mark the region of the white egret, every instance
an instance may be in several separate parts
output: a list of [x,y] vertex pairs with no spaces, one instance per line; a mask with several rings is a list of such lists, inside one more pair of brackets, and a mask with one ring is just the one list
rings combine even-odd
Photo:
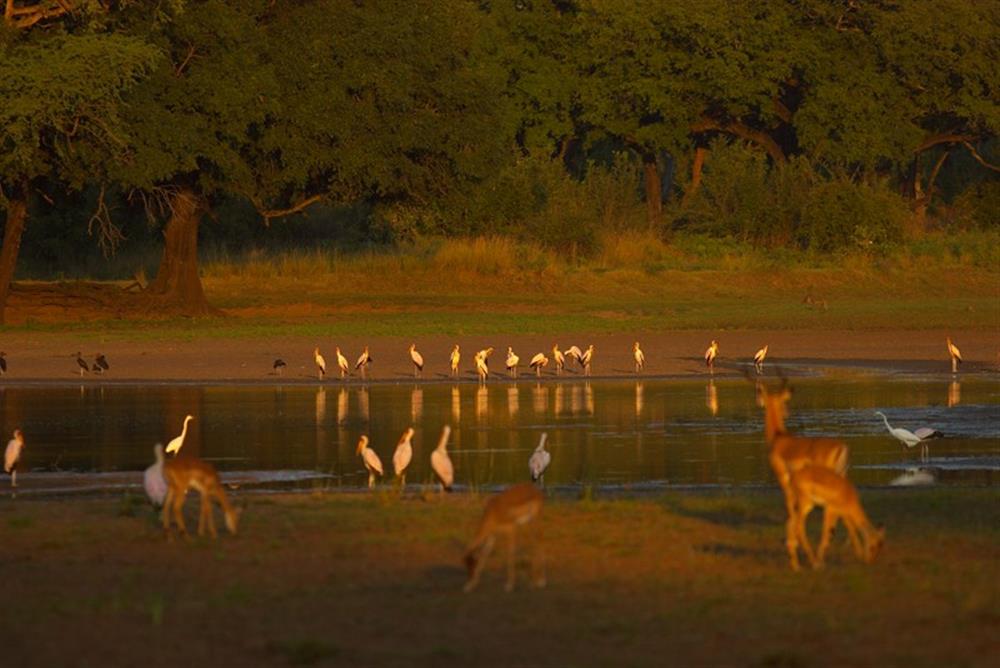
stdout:
[[532,481],[541,481],[544,485],[544,473],[551,461],[551,453],[545,450],[545,442],[548,434],[544,432],[540,435],[540,440],[538,445],[529,459],[529,471],[531,475]]
[[882,418],[886,427],[891,435],[902,443],[909,449],[919,444],[921,445],[921,455],[923,459],[927,458],[929,448],[925,441],[936,438],[940,438],[944,435],[938,430],[928,427],[919,428],[912,432],[903,428],[895,428],[890,425],[884,413],[877,411],[874,413]]
[[415,344],[411,344],[409,348],[409,354],[414,367],[414,376],[415,378],[422,375],[422,370],[424,366],[424,360],[421,354],[415,349]]
[[450,491],[454,482],[454,468],[451,460],[447,452],[447,445],[451,429],[449,425],[445,425],[442,430],[439,442],[436,448],[431,454],[431,465],[432,469],[436,475],[443,491]]
[[515,378],[517,377],[517,369],[520,359],[518,355],[513,352],[512,347],[508,347],[506,362],[506,368],[509,376]]
[[318,376],[319,380],[323,380],[326,372],[326,363],[324,357],[320,353],[319,349],[318,347],[314,349],[314,360],[316,364],[318,371]]
[[164,457],[164,449],[162,444],[158,443],[153,448],[155,460],[144,472],[143,486],[148,497],[153,505],[159,507],[163,506],[167,492],[167,484],[165,479],[163,470],[165,458]]
[[184,443],[186,436],[189,422],[194,419],[192,415],[187,415],[184,420],[181,434],[177,437],[171,440],[166,447],[166,454],[174,454],[178,453]]
[[411,462],[413,453],[412,449],[411,440],[414,434],[414,428],[408,427],[404,432],[401,437],[394,452],[392,461],[395,475],[400,482],[401,487],[405,487],[405,471]]
[[369,474],[368,485],[370,489],[374,487],[376,475],[383,476],[383,466],[376,452],[368,447],[369,440],[366,435],[362,435],[359,440],[357,448],[357,454],[361,455],[364,464]]
[[950,337],[946,337],[946,342],[952,365],[952,372],[953,374],[957,373],[958,366],[962,361],[961,353],[959,349],[952,341]]
[[718,341],[712,340],[709,346],[704,353],[704,357],[706,364],[710,370],[710,372],[714,374],[714,363],[719,351],[719,346]]
[[21,429],[14,429],[12,436],[14,437],[8,442],[5,452],[4,461],[4,472],[11,475],[11,487],[17,487],[16,478],[16,474],[20,461],[22,451],[24,447],[24,438]]
[[767,355],[768,349],[768,345],[765,345],[755,353],[753,359],[755,370],[758,375],[762,373],[764,361]]
[[633,356],[635,364],[635,373],[639,373],[644,367],[645,357],[643,352],[640,347],[640,343],[636,341],[633,346]]
[[542,368],[548,366],[549,359],[542,353],[538,353],[532,357],[529,363],[529,367],[532,368],[536,371],[536,376],[540,377]]

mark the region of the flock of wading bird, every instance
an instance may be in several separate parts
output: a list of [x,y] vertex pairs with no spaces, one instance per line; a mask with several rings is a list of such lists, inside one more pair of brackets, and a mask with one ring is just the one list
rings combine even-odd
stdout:
[[[784,537],[792,570],[800,570],[798,552],[801,547],[813,568],[821,568],[835,527],[842,519],[856,555],[866,563],[874,560],[884,541],[885,529],[873,527],[863,509],[856,489],[847,477],[848,446],[837,438],[796,436],[786,429],[785,422],[791,391],[786,378],[782,377],[779,389],[771,390],[757,382],[758,400],[765,410],[764,430],[769,462],[784,496],[787,513]],[[193,489],[200,494],[198,533],[217,537],[211,501],[220,504],[228,530],[235,535],[242,510],[229,502],[215,466],[194,456],[179,457],[193,416],[187,415],[180,434],[165,446],[154,445],[155,462],[144,471],[144,488],[153,505],[162,507],[162,524],[167,537],[172,539],[171,525],[175,523],[182,536],[187,534],[182,509],[188,491]],[[464,589],[470,592],[477,584],[483,567],[499,533],[508,536],[507,590],[514,588],[515,531],[539,517],[545,496],[533,483],[520,483],[509,488],[487,501],[481,522],[463,557],[468,576]],[[455,478],[454,467],[446,449],[452,428],[446,424],[429,461],[442,491],[451,491]],[[413,457],[411,441],[415,429],[406,427],[391,459],[400,490],[405,489],[405,475]],[[384,466],[365,435],[361,436],[356,449],[369,475],[369,489],[384,472]],[[567,359],[576,360],[588,376],[595,349],[592,344],[585,352],[572,345],[565,353],[553,346],[556,374],[564,369]],[[11,475],[12,488],[17,486],[16,475],[24,445],[24,434],[16,428],[5,450],[4,471]],[[527,464],[532,482],[544,484],[544,473],[551,460],[543,433]],[[929,428],[912,431],[891,427],[885,415],[878,411],[891,435],[910,448],[942,434]],[[825,509],[819,545],[814,551],[805,530],[807,517],[817,505]],[[473,359],[481,382],[489,376],[488,360],[494,348],[478,351]],[[538,545],[532,566],[534,584],[543,587],[546,581]],[[642,371],[646,359],[637,341],[632,347],[636,374]],[[424,359],[412,344],[408,350],[417,376],[423,371]],[[714,339],[703,356],[711,371],[720,348]],[[508,347],[506,366],[511,377],[516,377],[519,357]],[[954,374],[961,359],[961,353],[948,337],[947,344]],[[367,346],[355,366],[364,376],[372,360]],[[754,355],[754,370],[760,375],[768,349],[766,345]],[[528,364],[539,373],[550,361],[540,352]],[[342,378],[349,372],[349,364],[338,347],[335,351]],[[452,375],[457,375],[461,357],[456,344],[450,357]],[[313,352],[321,380],[326,372],[326,364],[318,348]],[[99,354],[92,369],[99,373],[110,369],[105,357]],[[6,356],[0,351],[0,372],[6,372]],[[78,352],[77,361],[82,375],[87,365]],[[274,368],[279,371],[286,363],[276,359]]]

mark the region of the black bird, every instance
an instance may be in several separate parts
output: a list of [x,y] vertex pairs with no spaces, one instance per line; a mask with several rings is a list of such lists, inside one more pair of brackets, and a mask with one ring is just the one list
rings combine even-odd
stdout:
[[98,372],[101,372],[109,370],[109,365],[106,358],[103,354],[98,354],[95,359],[95,365],[101,370]]
[[0,352],[0,376],[4,375],[7,371],[7,363],[5,357],[5,352]]
[[76,356],[76,360],[79,368],[79,372],[82,378],[84,373],[90,370],[88,363],[83,359],[80,352],[77,352]]
[[274,361],[273,366],[274,371],[279,375],[282,375],[284,367],[288,366],[283,360],[279,358]]

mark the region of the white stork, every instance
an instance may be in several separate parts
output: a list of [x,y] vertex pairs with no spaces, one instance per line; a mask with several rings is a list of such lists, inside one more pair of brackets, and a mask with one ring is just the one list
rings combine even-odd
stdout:
[[345,376],[349,374],[350,370],[350,366],[348,360],[342,353],[339,347],[335,347],[335,353],[338,367],[340,371],[340,376],[342,380]]
[[591,365],[594,353],[594,346],[592,343],[579,359],[580,365],[583,367],[585,376],[591,376]]
[[409,354],[414,367],[414,377],[422,376],[422,370],[424,366],[424,360],[421,354],[415,349],[415,344],[411,344],[409,348]]
[[166,454],[174,454],[178,453],[184,443],[186,436],[189,422],[194,419],[192,415],[187,415],[184,420],[181,434],[170,441],[166,447]]
[[753,360],[756,373],[759,375],[763,372],[763,364],[768,352],[768,345],[765,345],[755,353]]
[[529,367],[535,369],[537,377],[540,377],[542,368],[547,366],[550,360],[541,352],[532,357],[529,363]]
[[454,481],[454,468],[451,460],[447,452],[447,445],[451,429],[449,425],[445,425],[442,430],[439,442],[436,448],[431,454],[431,466],[438,479],[442,490],[450,492]]
[[563,354],[558,348],[558,344],[554,344],[552,350],[555,369],[557,375],[561,375],[562,370],[565,366],[565,358]]
[[24,447],[24,438],[21,429],[14,429],[12,436],[14,437],[8,442],[5,452],[4,461],[4,472],[11,475],[11,488],[17,487],[16,480],[16,473],[21,458],[21,454]]
[[719,345],[716,340],[712,340],[709,347],[705,350],[704,357],[706,365],[710,370],[710,373],[714,373],[714,363],[719,351]]
[[544,473],[551,461],[551,453],[545,450],[545,442],[548,434],[544,432],[540,435],[540,440],[538,445],[529,459],[529,471],[531,475],[532,481],[541,481],[544,485]]
[[366,379],[368,367],[373,361],[370,355],[368,346],[365,346],[363,352],[360,357],[359,357],[355,366],[355,370],[360,370],[362,379]]
[[376,475],[383,476],[383,467],[380,459],[375,451],[368,447],[369,438],[365,435],[362,435],[359,440],[357,448],[357,452],[362,458],[364,464],[369,474],[368,485],[370,489],[374,487]]
[[517,377],[517,368],[520,358],[513,352],[512,347],[508,347],[506,362],[506,368],[509,376],[515,378]]
[[633,347],[633,356],[635,364],[635,373],[638,374],[644,367],[645,357],[638,341],[635,341]]
[[325,375],[326,371],[326,363],[324,357],[321,355],[318,346],[314,350],[314,360],[318,370],[318,378],[322,381]]
[[581,360],[583,353],[577,346],[573,345],[568,348],[565,352],[565,357],[578,362]]
[[474,361],[475,361],[476,371],[480,382],[485,383],[488,379],[489,374],[488,359],[488,355],[486,350],[481,350],[475,354]]
[[411,462],[413,452],[411,442],[414,432],[413,427],[408,427],[404,432],[401,437],[394,452],[392,461],[395,474],[400,481],[401,488],[405,488],[405,471]]
[[459,366],[461,358],[460,349],[459,344],[455,344],[450,356],[450,361],[451,375],[454,377],[459,375]]
[[951,359],[952,369],[952,374],[957,374],[958,366],[962,361],[962,357],[959,349],[952,341],[950,337],[946,337],[947,348]]

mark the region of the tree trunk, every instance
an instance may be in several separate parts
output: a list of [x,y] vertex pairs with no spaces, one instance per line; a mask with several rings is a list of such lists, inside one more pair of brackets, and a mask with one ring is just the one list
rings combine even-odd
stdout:
[[171,216],[165,231],[165,243],[163,255],[156,277],[150,282],[147,292],[159,301],[178,307],[184,315],[204,315],[218,312],[207,303],[198,271],[197,243],[199,223],[205,208],[205,201],[189,188],[183,188],[171,197]]
[[650,229],[657,229],[661,226],[662,214],[662,203],[661,180],[655,153],[647,153],[643,157],[645,192],[647,215],[647,221]]
[[703,147],[697,147],[695,153],[692,168],[691,180],[688,187],[683,196],[681,203],[681,208],[686,207],[697,192],[700,186],[705,158],[707,153],[707,149]]
[[27,216],[27,200],[26,189],[21,191],[20,196],[11,197],[8,202],[2,249],[0,249],[0,324],[5,324],[5,309],[17,261],[22,236]]

